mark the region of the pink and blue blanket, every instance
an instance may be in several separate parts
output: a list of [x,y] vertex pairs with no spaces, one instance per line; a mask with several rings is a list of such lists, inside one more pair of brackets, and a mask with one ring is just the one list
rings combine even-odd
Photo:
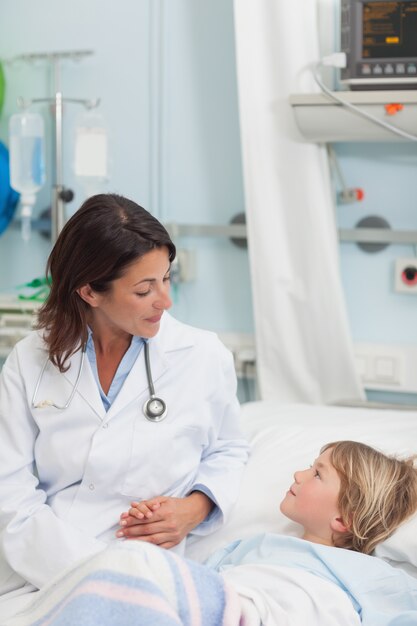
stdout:
[[130,626],[137,625],[166,626],[240,626],[240,605],[238,596],[217,573],[195,562],[180,558],[172,553],[143,542],[125,542],[113,546],[71,568],[42,590],[36,593],[30,609],[8,621],[6,626]]

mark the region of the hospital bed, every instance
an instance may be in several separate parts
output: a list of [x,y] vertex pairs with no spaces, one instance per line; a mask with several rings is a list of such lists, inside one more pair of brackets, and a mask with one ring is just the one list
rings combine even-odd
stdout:
[[[238,501],[228,522],[217,532],[208,536],[195,538],[188,542],[187,557],[202,561],[221,546],[229,542],[263,532],[276,532],[297,536],[300,528],[280,513],[279,504],[293,481],[294,470],[307,468],[318,455],[320,449],[325,443],[345,439],[361,441],[390,454],[406,456],[417,453],[417,411],[407,410],[356,408],[297,404],[278,406],[273,402],[258,401],[242,404],[242,426],[251,446],[251,456],[245,472]],[[378,553],[403,566],[417,577],[417,515],[412,521],[405,524],[379,548]]]
[[[374,446],[387,453],[407,456],[417,452],[417,411],[304,405],[279,406],[271,402],[253,402],[242,405],[242,426],[251,444],[252,452],[244,476],[238,500],[230,518],[222,528],[211,535],[189,538],[185,556],[202,563],[215,552],[231,542],[267,532],[298,536],[301,528],[280,514],[279,504],[292,482],[294,470],[310,466],[324,443],[344,439],[358,440]],[[63,575],[60,582],[45,590],[48,612],[41,602],[38,615],[35,610],[30,615],[10,622],[10,626],[32,626],[35,617],[54,614],[57,621],[47,621],[55,626],[62,617],[56,607],[69,607],[71,624],[71,612],[79,609],[78,602],[62,604],[62,599],[73,597],[76,589],[77,599],[93,600],[97,621],[90,621],[91,625],[100,624],[100,607],[108,617],[110,599],[108,593],[109,585],[116,585],[119,595],[113,609],[122,611],[122,605],[136,611],[149,610],[149,606],[135,606],[131,601],[131,587],[126,587],[125,600],[120,601],[127,575],[141,571],[143,560],[143,550],[156,550],[153,546],[135,541],[131,565],[120,564],[120,550],[111,550],[100,558],[108,577],[110,571],[114,579],[97,580],[97,560],[92,568],[86,563],[85,568]],[[345,592],[334,585],[316,576],[296,573],[289,587],[280,582],[273,590],[275,604],[266,608],[270,618],[264,622],[269,625],[307,626],[360,626],[361,622]],[[387,560],[395,567],[417,577],[417,514],[404,524],[387,540],[377,548],[377,555]],[[175,581],[176,593],[180,593],[181,575],[185,579],[184,589],[187,594],[187,582],[192,574],[184,570],[179,578],[176,564],[157,564],[158,559],[171,559],[169,551],[158,551],[160,555],[147,560],[158,572],[173,567],[177,570]],[[312,599],[314,612],[303,615],[300,622],[299,598],[305,590]],[[247,607],[245,626],[259,626],[258,614]],[[236,626],[240,622],[230,615],[226,621],[214,621],[215,625]],[[284,619],[274,613],[280,601],[280,593],[284,595]],[[135,623],[153,624],[139,614]],[[252,578],[249,585],[256,587],[258,579]],[[203,586],[202,600],[207,602],[206,590]],[[88,586],[86,593],[80,593],[87,582]],[[213,623],[204,619],[201,626]],[[330,621],[328,616],[330,604],[332,613]],[[199,600],[193,597],[190,604]],[[100,588],[104,589],[100,600]],[[189,623],[181,620],[174,623]]]
[[[251,456],[244,476],[238,501],[228,522],[217,532],[207,537],[196,537],[188,541],[187,556],[202,562],[216,550],[232,541],[267,532],[299,536],[300,527],[283,516],[279,509],[279,503],[293,481],[293,471],[308,467],[318,455],[321,446],[328,442],[344,439],[357,440],[373,446],[387,453],[404,456],[417,453],[417,410],[407,410],[352,408],[336,406],[292,405],[280,406],[272,402],[253,402],[242,405],[242,425],[252,447]],[[390,538],[376,548],[376,554],[410,574],[417,577],[417,514],[401,526]],[[341,596],[339,622],[344,624],[345,607]],[[313,618],[306,616],[306,623],[313,624]],[[286,601],[287,611],[290,604],[287,596]],[[357,624],[353,617],[348,623]],[[287,623],[292,626],[291,615]]]

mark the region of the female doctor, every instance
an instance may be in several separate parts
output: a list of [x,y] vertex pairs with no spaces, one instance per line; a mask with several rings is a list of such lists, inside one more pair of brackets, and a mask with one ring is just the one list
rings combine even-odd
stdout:
[[48,259],[47,272],[51,280],[51,293],[39,313],[38,329],[17,344],[2,369],[0,386],[0,594],[19,595],[38,588],[71,563],[103,549],[111,540],[138,539],[168,548],[181,544],[188,533],[207,534],[220,525],[235,501],[249,449],[238,428],[239,408],[235,395],[236,381],[231,355],[213,333],[189,327],[170,317],[169,274],[176,250],[165,228],[143,208],[123,197],[111,194],[91,196],[65,225]]

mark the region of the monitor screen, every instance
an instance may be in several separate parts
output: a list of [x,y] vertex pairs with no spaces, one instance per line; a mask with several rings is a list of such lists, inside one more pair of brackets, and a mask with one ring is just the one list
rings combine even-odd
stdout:
[[406,2],[402,1],[384,2],[363,2],[362,23],[362,55],[363,59],[388,58],[417,57],[417,1]]

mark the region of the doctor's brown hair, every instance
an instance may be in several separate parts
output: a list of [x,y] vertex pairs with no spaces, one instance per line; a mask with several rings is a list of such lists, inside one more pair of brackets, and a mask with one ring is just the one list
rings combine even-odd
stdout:
[[62,230],[54,246],[47,262],[46,273],[51,289],[48,298],[39,311],[37,328],[45,331],[44,336],[51,362],[62,372],[68,368],[67,361],[80,347],[84,348],[88,339],[87,318],[89,306],[78,294],[77,290],[88,283],[94,291],[103,293],[109,291],[112,281],[120,278],[129,265],[153,249],[167,247],[170,263],[174,260],[176,253],[175,247],[168,233],[161,223],[146,210],[131,200],[117,194],[98,194],[87,199],[76,213],[71,217]]
[[330,462],[337,472],[341,483],[338,501],[338,506],[342,521],[348,530],[333,537],[335,546],[370,554],[378,544],[388,538],[400,524],[417,511],[417,470],[414,466],[415,456],[402,460],[388,456],[370,446],[354,441],[340,441],[324,445],[321,451],[330,450]]

